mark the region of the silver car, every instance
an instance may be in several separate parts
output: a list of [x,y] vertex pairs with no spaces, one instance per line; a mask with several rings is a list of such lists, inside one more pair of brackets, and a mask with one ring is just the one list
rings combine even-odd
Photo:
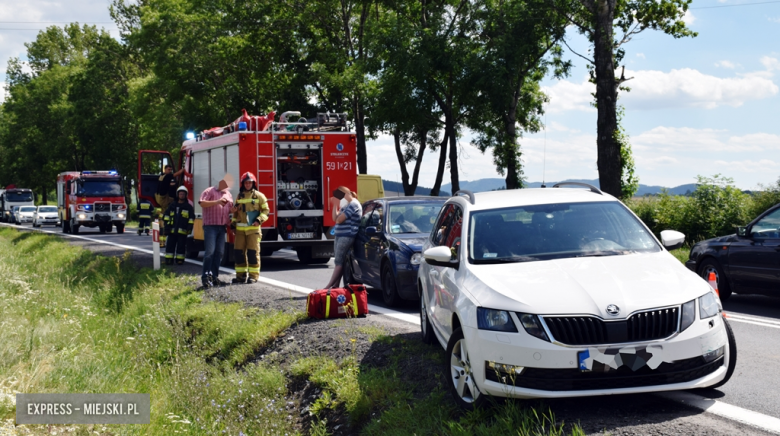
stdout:
[[29,222],[33,222],[33,218],[35,213],[37,209],[35,206],[20,206],[17,210],[15,216],[15,224],[21,224]]
[[58,226],[59,224],[58,210],[57,206],[53,206],[41,205],[43,206],[38,206],[36,211],[34,214],[32,223],[33,227],[40,227],[43,225],[51,225]]

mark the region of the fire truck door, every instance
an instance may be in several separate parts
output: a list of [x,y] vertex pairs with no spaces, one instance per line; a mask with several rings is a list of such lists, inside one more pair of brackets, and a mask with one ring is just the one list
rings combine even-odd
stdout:
[[140,150],[138,160],[138,179],[139,183],[138,190],[138,197],[149,200],[156,205],[155,194],[160,175],[163,173],[165,166],[169,165],[173,166],[175,173],[176,165],[168,151]]

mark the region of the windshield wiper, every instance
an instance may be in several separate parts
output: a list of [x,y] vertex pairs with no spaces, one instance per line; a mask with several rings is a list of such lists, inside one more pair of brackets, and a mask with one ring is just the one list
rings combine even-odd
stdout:
[[575,256],[576,257],[600,257],[604,256],[623,255],[631,253],[631,251],[627,250],[601,250]]
[[525,256],[510,256],[512,257],[492,258],[475,259],[476,262],[484,264],[503,263],[514,263],[534,261],[538,261],[539,259],[535,257]]

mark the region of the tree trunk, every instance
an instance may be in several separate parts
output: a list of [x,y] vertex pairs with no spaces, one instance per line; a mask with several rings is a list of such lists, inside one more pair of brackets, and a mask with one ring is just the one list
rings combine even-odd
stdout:
[[42,204],[44,205],[48,205],[48,194],[47,189],[48,188],[44,187],[42,189]]
[[365,137],[365,125],[362,112],[362,108],[359,101],[359,97],[355,96],[353,99],[353,103],[354,121],[356,133],[357,159],[358,170],[359,174],[367,174],[367,155]]
[[521,167],[519,160],[520,156],[517,152],[519,145],[517,141],[516,114],[517,99],[516,98],[514,104],[510,112],[505,117],[505,126],[507,139],[501,150],[504,155],[503,159],[507,166],[506,171],[506,189],[518,189],[522,188]]
[[404,154],[402,149],[400,135],[400,131],[398,127],[396,127],[393,133],[394,139],[395,149],[401,172],[401,179],[404,192],[405,196],[413,195],[413,190],[411,194],[409,192],[409,175],[406,167],[406,163],[404,158]]
[[445,130],[444,138],[439,147],[440,154],[436,178],[435,182],[430,194],[432,196],[438,196],[439,194],[442,182],[444,170],[446,165],[447,155],[447,145],[449,138]]
[[598,0],[595,4],[596,9],[594,15],[596,20],[594,32],[594,54],[596,83],[597,123],[597,163],[601,190],[619,198],[621,197],[621,176],[620,145],[614,140],[614,133],[617,128],[617,118],[616,105],[618,89],[618,83],[615,78],[615,69],[613,53],[613,29],[614,3],[609,0]]
[[418,178],[424,153],[427,145],[427,131],[421,131],[421,137],[420,142],[414,168],[413,173],[412,181],[410,187],[411,193],[407,195],[414,195],[415,193],[418,182]]
[[451,111],[449,111],[449,115],[445,115],[445,134],[447,134],[449,138],[449,155],[451,179],[452,191],[452,195],[460,190],[459,184],[458,161],[457,138],[455,132],[454,120]]

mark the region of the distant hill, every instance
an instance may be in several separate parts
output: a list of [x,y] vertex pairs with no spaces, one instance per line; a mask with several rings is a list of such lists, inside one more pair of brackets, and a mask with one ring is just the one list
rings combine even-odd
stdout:
[[[389,193],[400,193],[402,196],[404,191],[402,183],[386,180],[383,179],[383,186],[387,196],[394,196]],[[429,188],[418,186],[415,191],[415,195],[422,195],[429,196],[432,188]],[[451,194],[450,190],[445,190],[443,186],[440,190],[439,196],[449,197]]]
[[[487,178],[474,181],[460,181],[461,189],[470,190],[474,192],[482,192],[496,190],[505,188],[505,180],[500,178]],[[665,187],[659,186],[651,186],[640,184],[636,196],[653,195],[660,194]],[[671,188],[667,188],[671,195],[683,195],[692,192],[696,189],[696,184],[686,184]],[[590,184],[599,187],[599,183],[598,179],[589,180],[581,179],[568,179],[567,182],[577,182]],[[526,182],[526,187],[531,188],[539,188],[543,184],[540,182]],[[451,191],[451,184],[442,185],[442,190],[446,190]],[[544,183],[549,187],[559,182],[553,181]]]

